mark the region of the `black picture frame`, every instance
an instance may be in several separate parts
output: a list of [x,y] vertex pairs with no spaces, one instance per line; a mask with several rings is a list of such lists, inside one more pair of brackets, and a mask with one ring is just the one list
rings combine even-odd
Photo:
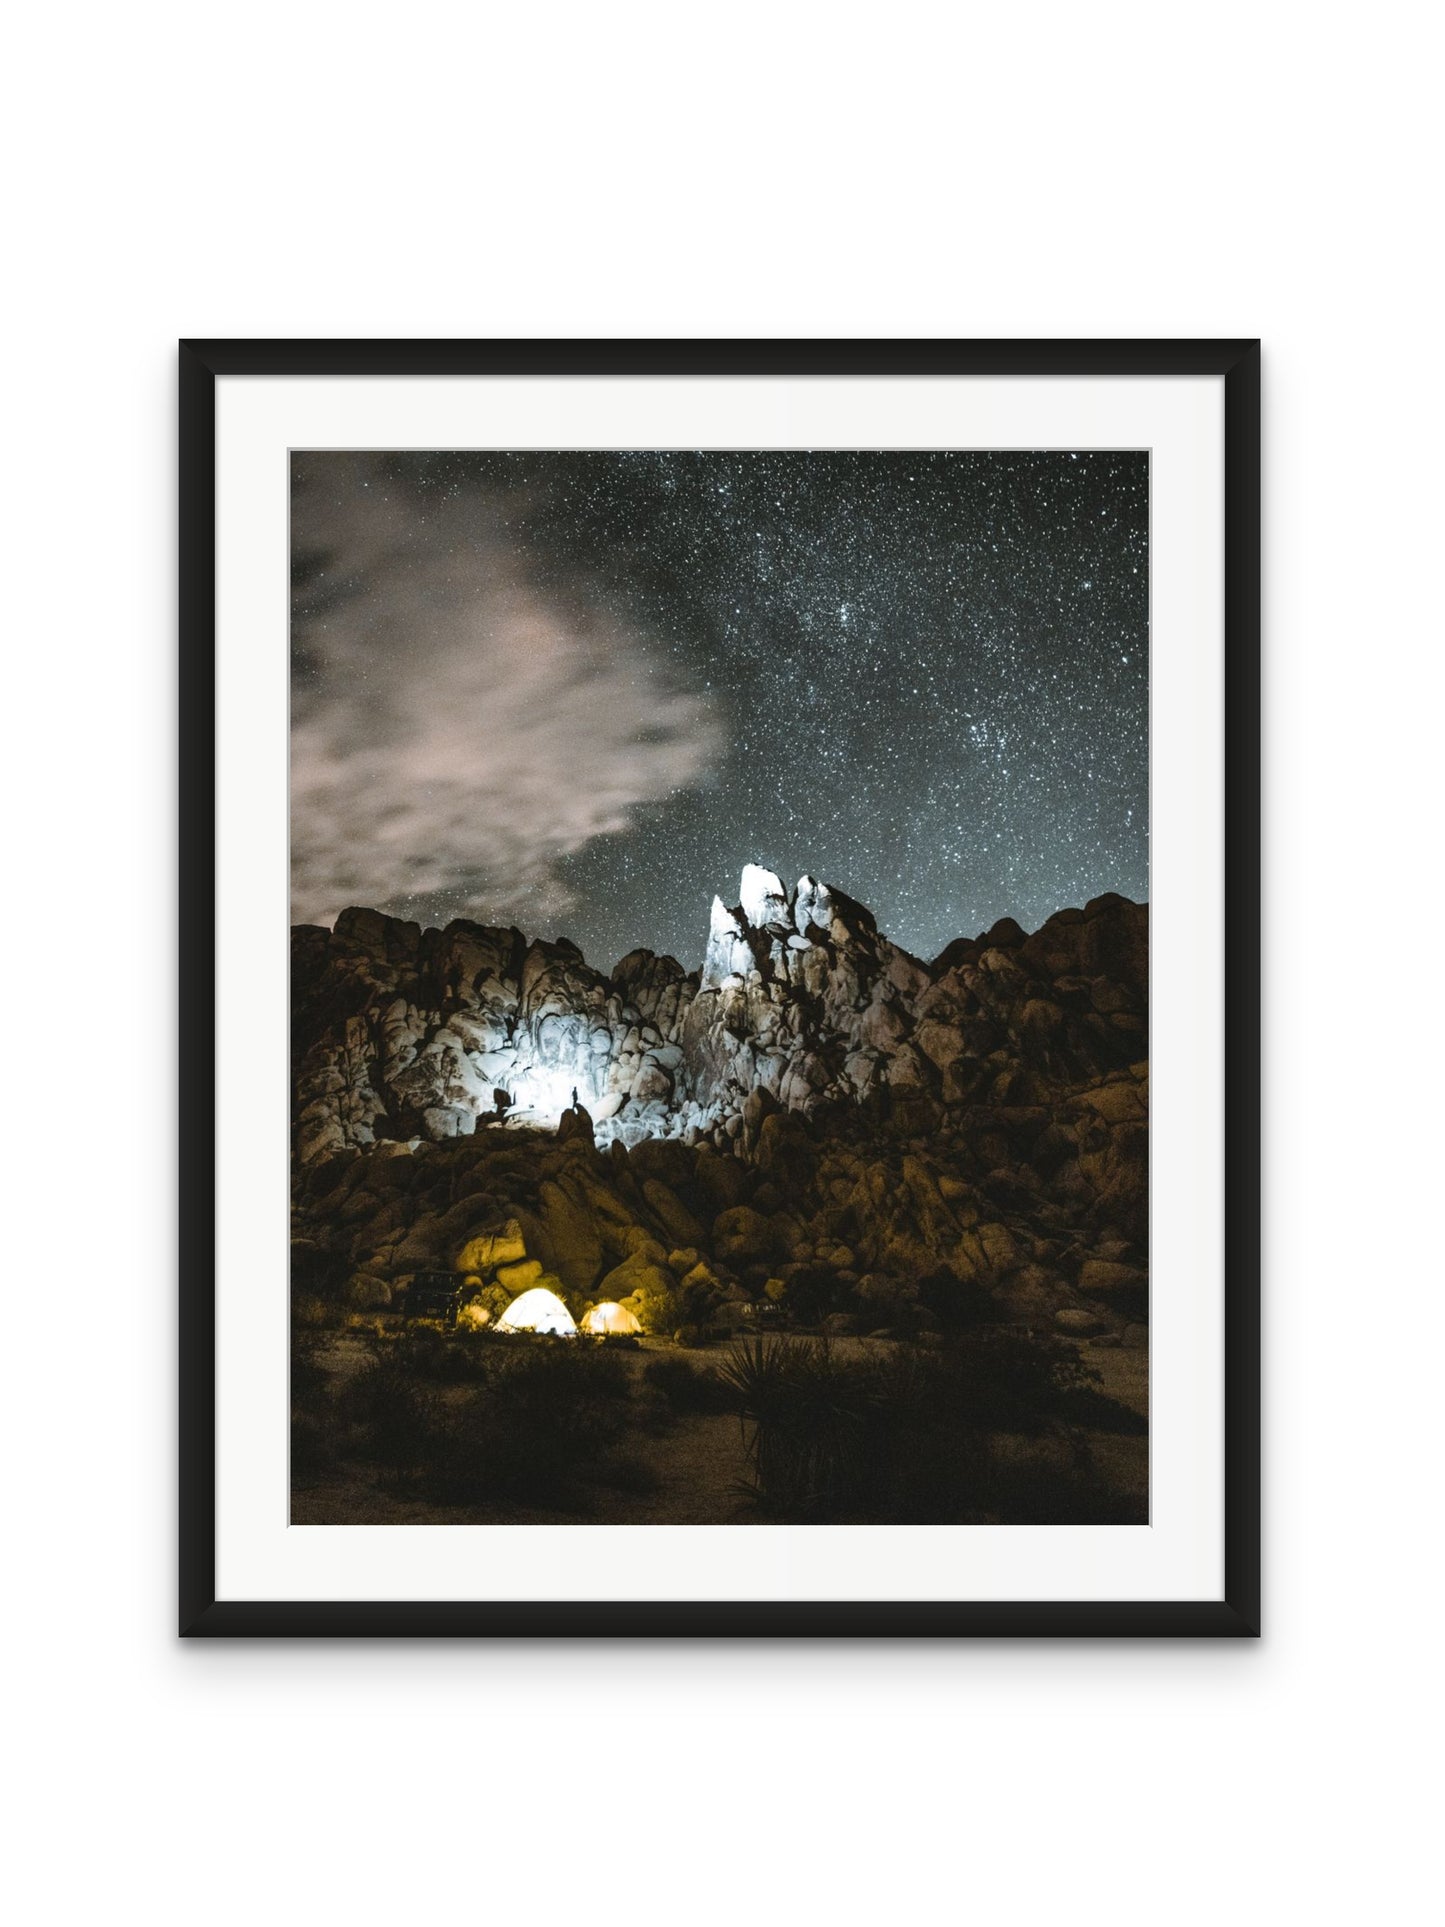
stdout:
[[[180,1077],[185,1119],[180,1156],[179,1451],[179,1629],[182,1637],[415,1636],[825,1637],[896,1636],[1078,1637],[1255,1636],[1260,1632],[1260,762],[1260,345],[1256,339],[804,341],[186,340],[179,344],[179,657]],[[405,1602],[217,1600],[215,1557],[215,795],[216,378],[233,375],[467,375],[549,375],[1222,377],[1224,405],[1225,948],[1224,1175],[1224,1599],[1196,1601]]]

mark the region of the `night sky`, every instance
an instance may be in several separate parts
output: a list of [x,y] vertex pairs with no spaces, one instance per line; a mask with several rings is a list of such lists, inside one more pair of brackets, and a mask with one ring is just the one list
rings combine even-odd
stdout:
[[886,933],[923,958],[1009,914],[1031,930],[1055,910],[1109,890],[1148,897],[1148,455],[1080,453],[531,453],[301,454],[293,456],[292,917],[326,924],[352,902],[438,925],[460,915],[574,940],[601,969],[639,944],[700,963],[714,891],[733,903],[742,864],[753,859],[793,881],[808,870],[870,905]]

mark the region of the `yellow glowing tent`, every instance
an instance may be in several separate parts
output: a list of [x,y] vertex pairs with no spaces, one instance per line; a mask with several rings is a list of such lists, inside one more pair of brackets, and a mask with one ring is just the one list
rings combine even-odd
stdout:
[[560,1335],[576,1335],[576,1326],[565,1305],[552,1291],[540,1286],[525,1291],[510,1303],[496,1326],[498,1332],[530,1331]]
[[587,1313],[582,1326],[587,1333],[595,1335],[641,1333],[642,1327],[634,1314],[616,1302],[605,1302],[595,1306]]

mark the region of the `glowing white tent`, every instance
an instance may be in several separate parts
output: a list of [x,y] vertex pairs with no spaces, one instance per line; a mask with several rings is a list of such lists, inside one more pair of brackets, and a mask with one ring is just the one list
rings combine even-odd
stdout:
[[609,1301],[596,1305],[587,1313],[582,1326],[587,1333],[595,1335],[641,1333],[642,1327],[634,1314],[618,1303]]
[[495,1328],[500,1332],[530,1331],[560,1335],[576,1335],[576,1326],[565,1305],[554,1293],[543,1287],[537,1286],[525,1291],[510,1303]]

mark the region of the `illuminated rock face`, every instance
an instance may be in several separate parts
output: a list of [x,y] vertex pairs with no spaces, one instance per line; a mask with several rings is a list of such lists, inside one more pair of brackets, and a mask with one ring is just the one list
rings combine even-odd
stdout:
[[753,1155],[767,1115],[782,1109],[812,1116],[833,1106],[926,1099],[939,1106],[1039,1103],[1054,1085],[1128,1065],[1146,1055],[1147,909],[1112,896],[1058,915],[1029,938],[1009,918],[925,964],[882,937],[870,912],[836,888],[805,875],[790,894],[776,873],[748,864],[735,908],[714,897],[701,972],[688,974],[675,959],[637,949],[604,977],[569,943],[527,942],[520,932],[457,922],[438,932],[362,910],[346,911],[331,932],[304,926],[293,933],[293,1025],[297,1049],[296,1142],[302,1161],[389,1139],[442,1141],[511,1122],[555,1127],[574,1105],[588,1112],[599,1146],[672,1136]]
[[744,976],[755,967],[756,958],[748,937],[748,925],[741,906],[729,910],[716,895],[712,903],[710,926],[701,979],[704,987],[716,987],[732,976]]
[[792,914],[787,894],[780,878],[774,873],[750,863],[743,868],[740,887],[741,910],[747,925],[755,929],[786,937],[793,932]]

